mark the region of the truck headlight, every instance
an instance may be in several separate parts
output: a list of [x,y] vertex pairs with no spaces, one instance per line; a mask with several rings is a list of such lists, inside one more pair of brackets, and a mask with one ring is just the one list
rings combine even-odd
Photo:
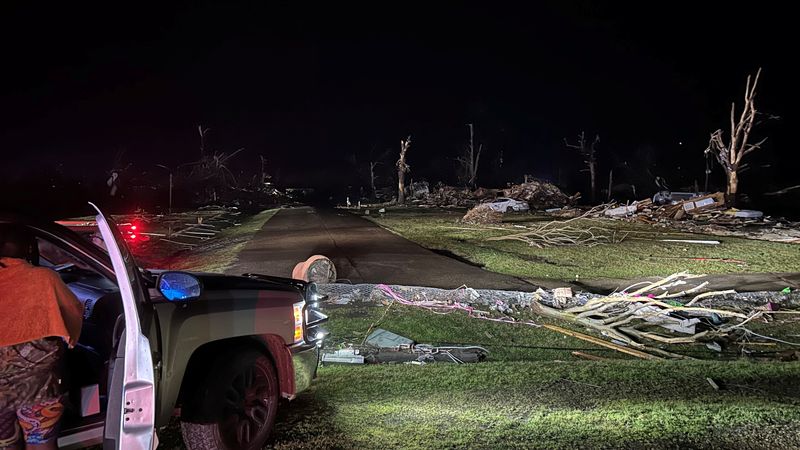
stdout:
[[304,316],[305,301],[293,304],[294,331],[294,337],[293,335],[294,342],[302,342],[304,335]]

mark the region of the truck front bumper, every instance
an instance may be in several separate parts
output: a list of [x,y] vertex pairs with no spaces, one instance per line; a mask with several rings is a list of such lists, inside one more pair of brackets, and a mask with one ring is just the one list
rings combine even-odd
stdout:
[[295,389],[295,393],[299,393],[309,388],[313,379],[315,378],[319,361],[320,351],[316,345],[300,346],[292,348],[292,363],[294,369]]

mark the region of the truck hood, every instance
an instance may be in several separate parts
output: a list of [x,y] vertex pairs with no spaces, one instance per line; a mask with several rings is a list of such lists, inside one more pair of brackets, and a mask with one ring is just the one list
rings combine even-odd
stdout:
[[[213,291],[246,290],[267,290],[293,292],[302,294],[307,283],[301,280],[258,274],[252,274],[248,273],[240,276],[201,272],[185,271],[197,277],[202,283],[204,292]],[[147,270],[151,273],[156,276],[168,270]]]

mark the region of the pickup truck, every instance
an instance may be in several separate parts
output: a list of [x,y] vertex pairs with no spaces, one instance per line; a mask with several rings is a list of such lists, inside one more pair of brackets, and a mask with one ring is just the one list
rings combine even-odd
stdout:
[[315,283],[257,274],[229,275],[144,269],[137,266],[115,222],[97,209],[96,224],[102,236],[102,248],[63,226],[9,214],[0,214],[0,223],[18,223],[31,228],[38,241],[38,254],[31,263],[55,269],[84,306],[84,326],[77,346],[67,353],[65,381],[69,397],[57,445],[65,450],[101,444],[104,449],[151,450],[157,446],[157,430],[167,425],[171,417],[178,415],[186,447],[191,450],[230,449],[261,449],[269,436],[281,399],[290,400],[309,386],[317,371],[320,345],[327,332],[321,327],[328,318],[319,310],[319,297]]

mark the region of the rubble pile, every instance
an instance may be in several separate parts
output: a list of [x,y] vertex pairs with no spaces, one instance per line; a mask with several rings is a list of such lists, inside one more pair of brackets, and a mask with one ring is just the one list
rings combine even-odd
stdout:
[[666,204],[658,205],[653,200],[659,200],[659,193],[652,199],[647,199],[623,205],[612,205],[601,212],[604,216],[629,220],[655,225],[669,226],[678,230],[695,233],[729,236],[737,236],[777,242],[800,243],[800,222],[791,222],[766,216],[760,211],[726,208],[724,193],[719,192],[711,194],[691,196],[682,200],[672,200]]
[[425,200],[425,203],[438,206],[473,207],[481,200],[469,189],[443,185],[438,187],[428,194]]
[[553,184],[545,181],[532,180],[521,184],[513,185],[506,189],[492,189],[480,187],[474,190],[444,185],[440,185],[426,194],[422,202],[426,204],[437,206],[472,207],[478,204],[503,196],[527,202],[532,209],[542,209],[562,207],[572,203],[579,198],[579,194],[569,197]]
[[504,196],[511,198],[528,202],[531,209],[541,209],[561,207],[574,202],[580,196],[577,193],[576,196],[570,197],[563,193],[558,187],[551,183],[539,180],[532,180],[521,184],[515,185],[503,190]]
[[462,218],[462,222],[472,224],[494,224],[501,223],[502,221],[503,214],[497,211],[492,210],[487,202],[476,206],[469,210]]
[[[375,303],[389,307],[394,303],[428,310],[440,314],[462,312],[472,319],[543,328],[633,356],[650,360],[695,359],[686,354],[686,345],[706,348],[719,356],[737,358],[744,356],[760,360],[797,360],[799,356],[796,339],[785,340],[770,336],[770,327],[776,332],[782,327],[795,323],[800,292],[787,288],[779,292],[757,292],[739,293],[734,290],[711,290],[710,283],[704,276],[680,272],[658,280],[633,284],[625,289],[606,295],[577,292],[565,287],[550,290],[538,289],[534,292],[523,292],[473,289],[466,286],[451,290],[415,286],[331,284],[320,285],[320,291],[329,303],[340,305]],[[410,340],[391,334],[381,339],[390,347],[408,346]],[[565,321],[586,329],[587,333],[561,327],[541,318]]]

